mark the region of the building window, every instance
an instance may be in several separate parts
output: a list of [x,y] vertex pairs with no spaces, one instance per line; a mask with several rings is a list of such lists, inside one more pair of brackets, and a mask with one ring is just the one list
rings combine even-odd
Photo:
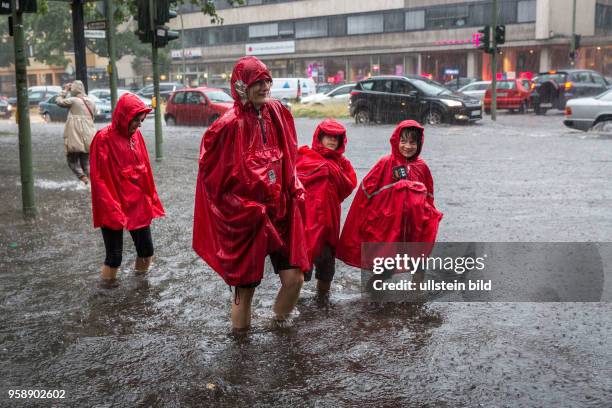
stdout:
[[288,21],[290,22],[279,22],[278,25],[278,35],[281,37],[293,37],[294,33],[294,25],[292,21]]
[[271,24],[267,24],[249,25],[249,38],[278,37],[278,23],[272,23]]
[[404,25],[405,27],[404,18],[404,13],[398,12],[393,12],[389,13],[384,13],[384,32],[395,32],[404,31]]
[[308,20],[302,21],[297,21],[295,24],[295,38],[303,38],[324,37],[328,35],[328,23],[326,18],[319,18],[317,19]]
[[612,5],[600,4],[596,4],[595,20],[595,24],[596,28],[601,29],[608,31],[612,30]]
[[405,27],[406,31],[415,30],[421,30],[425,28],[425,10],[419,10],[417,11],[410,11],[405,13]]
[[440,28],[446,28],[461,27],[467,25],[469,7],[465,5],[459,6],[448,6],[428,9],[426,12],[426,26],[433,29]]
[[516,21],[519,23],[531,22],[535,22],[536,18],[536,0],[527,0],[523,1],[519,1],[517,8],[517,17]]
[[345,16],[334,16],[329,18],[329,35],[333,37],[338,36],[345,36],[347,32],[347,24]]
[[368,15],[350,16],[347,19],[347,35],[361,34],[374,33],[379,33],[383,32],[384,25],[383,18],[383,14],[372,14]]

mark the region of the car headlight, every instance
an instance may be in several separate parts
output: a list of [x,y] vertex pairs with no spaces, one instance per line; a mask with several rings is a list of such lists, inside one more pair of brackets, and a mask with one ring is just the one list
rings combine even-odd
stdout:
[[12,111],[12,105],[8,104],[7,106],[7,110],[8,112]]
[[102,114],[101,113],[101,110],[98,108],[96,108],[95,114],[98,115]]
[[450,107],[458,107],[463,106],[463,103],[459,101],[447,99],[440,99],[441,102]]

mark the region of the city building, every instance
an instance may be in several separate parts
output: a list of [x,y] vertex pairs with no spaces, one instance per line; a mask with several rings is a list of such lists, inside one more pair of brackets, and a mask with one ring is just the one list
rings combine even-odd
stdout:
[[[247,0],[244,6],[232,7],[225,2],[215,1],[224,25],[212,25],[209,18],[190,5],[179,8],[179,17],[171,21],[172,28],[182,32],[182,39],[173,43],[172,58],[170,80],[185,80],[191,85],[218,84],[228,82],[234,62],[243,55],[256,55],[268,65],[274,77],[312,77],[317,82],[339,83],[356,81],[368,76],[383,74],[423,74],[441,81],[467,76],[489,79],[491,56],[477,49],[478,30],[491,21],[492,0],[379,0],[375,2],[342,0]],[[572,25],[572,0],[499,0],[498,24],[506,24],[506,43],[499,49],[498,70],[507,76],[530,75],[541,71],[568,67]],[[577,0],[576,32],[581,35],[581,45],[576,58],[576,66],[593,69],[612,76],[612,0]]]

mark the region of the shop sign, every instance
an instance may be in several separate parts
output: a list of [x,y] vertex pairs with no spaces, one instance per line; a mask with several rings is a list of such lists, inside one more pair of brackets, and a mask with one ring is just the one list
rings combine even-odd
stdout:
[[455,68],[448,68],[444,70],[444,74],[447,75],[459,75],[459,69]]
[[477,47],[480,45],[480,38],[481,34],[479,33],[473,33],[470,38],[464,39],[456,39],[440,40],[435,42],[436,45],[444,46],[449,45],[460,45],[471,44]]
[[260,43],[246,44],[245,49],[246,55],[260,55],[283,54],[288,54],[295,53],[295,41],[284,41],[282,42],[276,42]]
[[176,50],[172,50],[171,53],[171,57],[174,59],[179,59],[183,57],[183,50],[186,58],[197,58],[202,56],[202,49],[200,48],[187,48],[189,49],[180,50],[182,49]]

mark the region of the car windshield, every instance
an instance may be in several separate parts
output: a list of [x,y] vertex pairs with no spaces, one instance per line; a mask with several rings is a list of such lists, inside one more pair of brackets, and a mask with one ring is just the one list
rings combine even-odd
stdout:
[[431,96],[435,96],[445,94],[452,94],[452,91],[448,89],[441,84],[434,81],[417,79],[411,79],[410,81],[412,85],[413,85],[418,89],[427,95]]
[[204,93],[206,94],[206,96],[213,102],[233,102],[233,98],[226,94],[225,92],[221,91],[208,91]]
[[547,81],[552,80],[558,83],[565,82],[566,80],[566,74],[564,73],[557,73],[553,74],[543,74],[539,76],[534,79],[534,82],[539,83],[541,83]]

